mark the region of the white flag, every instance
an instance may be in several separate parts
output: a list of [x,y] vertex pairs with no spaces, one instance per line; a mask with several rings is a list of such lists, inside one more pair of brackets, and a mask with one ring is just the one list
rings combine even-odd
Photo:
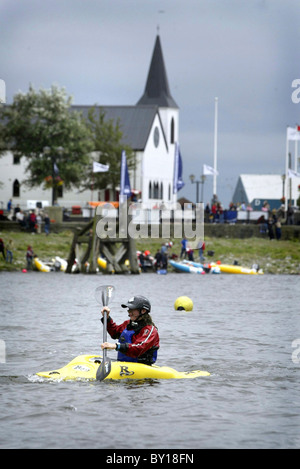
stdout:
[[295,140],[300,140],[300,126],[296,126],[298,127],[288,127],[287,130],[287,139],[290,140],[297,141]]
[[203,165],[203,175],[217,175],[219,174],[218,171],[217,171],[212,167],[208,165],[204,164]]
[[109,169],[109,165],[105,165],[94,161],[93,164],[93,171],[94,173],[101,172],[107,172]]
[[300,173],[297,172],[291,169],[288,169],[288,178],[297,178],[299,177],[300,179]]

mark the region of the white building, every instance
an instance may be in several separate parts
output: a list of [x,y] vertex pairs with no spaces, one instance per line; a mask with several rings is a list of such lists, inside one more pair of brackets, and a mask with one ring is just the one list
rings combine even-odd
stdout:
[[243,174],[239,176],[239,178],[234,193],[232,201],[235,203],[243,203],[250,204],[254,210],[261,210],[265,200],[269,203],[271,209],[278,209],[282,203],[282,198],[286,188],[289,200],[290,198],[293,205],[294,205],[299,196],[298,187],[300,183],[300,178],[297,177],[285,179],[280,175],[263,175]]
[[[145,208],[152,208],[163,203],[170,206],[177,202],[177,194],[173,192],[175,145],[179,140],[179,109],[170,92],[159,35],[156,39],[144,93],[135,106],[99,106],[105,113],[105,118],[115,120],[119,119],[124,141],[134,150],[136,157],[136,170],[130,174],[131,189],[133,189],[138,193]],[[19,205],[23,209],[29,208],[29,201],[35,201],[51,205],[52,189],[44,190],[41,186],[30,190],[22,183],[25,178],[26,158],[22,157],[18,162],[11,153],[7,152],[0,160],[0,204],[0,208],[6,209],[8,201],[12,199],[13,206]],[[76,190],[70,191],[63,190],[58,197],[58,202],[60,206],[68,208],[79,205],[83,207],[92,200],[110,200],[109,189],[100,193],[88,191],[80,192]],[[73,106],[74,110],[79,110],[86,116],[91,106]]]

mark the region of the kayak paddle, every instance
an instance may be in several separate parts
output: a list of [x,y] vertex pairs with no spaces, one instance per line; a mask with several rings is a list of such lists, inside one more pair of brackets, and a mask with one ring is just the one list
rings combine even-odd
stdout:
[[[110,285],[103,285],[96,288],[95,293],[95,297],[98,303],[104,306],[108,306],[109,303],[112,297],[113,291],[114,291],[114,287]],[[101,363],[98,368],[96,375],[96,379],[100,381],[104,380],[109,374],[111,370],[111,359],[107,357],[107,349],[103,349],[103,358]],[[107,311],[104,311],[103,322],[103,342],[107,342]]]

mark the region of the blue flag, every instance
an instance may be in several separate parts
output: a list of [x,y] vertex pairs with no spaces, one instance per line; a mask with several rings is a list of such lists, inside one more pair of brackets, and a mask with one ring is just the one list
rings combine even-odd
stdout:
[[125,151],[123,149],[122,153],[121,162],[121,170],[120,191],[120,201],[122,202],[131,195],[131,190],[129,176],[127,164],[126,155]]
[[175,147],[175,153],[174,172],[173,193],[175,194],[180,190],[183,188],[184,184],[182,177],[182,160],[180,152],[179,146],[176,142]]

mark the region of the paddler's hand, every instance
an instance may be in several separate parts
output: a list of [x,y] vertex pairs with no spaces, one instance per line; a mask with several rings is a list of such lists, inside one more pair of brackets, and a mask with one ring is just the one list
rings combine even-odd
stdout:
[[101,344],[101,349],[104,350],[102,349],[116,350],[116,345],[118,344],[114,343],[111,343],[105,342]]
[[107,317],[109,317],[110,309],[110,308],[106,306],[105,305],[101,311],[102,316],[104,316],[104,312],[106,311],[107,313]]

